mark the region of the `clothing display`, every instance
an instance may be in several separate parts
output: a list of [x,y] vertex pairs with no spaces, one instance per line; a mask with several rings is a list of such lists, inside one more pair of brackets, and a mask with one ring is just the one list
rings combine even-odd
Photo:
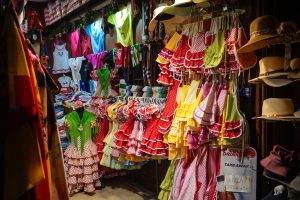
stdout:
[[93,53],[98,53],[105,50],[104,47],[104,31],[102,27],[102,23],[105,23],[101,20],[103,19],[99,19],[99,20],[87,26],[85,30],[87,35],[89,35],[91,42]]
[[90,54],[86,56],[89,62],[93,64],[93,66],[94,70],[101,69],[104,65],[104,58],[107,53],[107,51],[103,51],[95,54]]
[[127,7],[120,11],[116,13],[109,16],[107,20],[108,20],[108,22],[114,25],[115,25],[115,29],[117,34],[117,42],[126,47],[129,46],[133,45],[133,40],[132,23],[134,16],[133,11],[132,13],[132,8],[131,4],[128,4]]
[[60,95],[61,94],[70,94],[71,92],[70,86],[71,82],[72,79],[68,76],[63,75],[63,77],[62,75],[59,79],[58,77],[58,81],[61,85]]
[[68,57],[68,52],[66,49],[66,44],[59,45],[55,44],[54,45],[55,49],[53,53],[53,64],[52,73],[55,74],[62,73],[66,73],[70,71],[70,69],[68,63],[69,55]]
[[[54,0],[46,3],[16,0],[3,0],[0,7],[0,48],[1,112],[4,117],[1,121],[2,147],[0,152],[2,175],[2,199],[36,200],[101,199],[217,200],[300,199],[299,141],[300,103],[299,89],[300,71],[300,34],[297,24],[297,2],[291,2],[263,1],[256,3],[249,1],[202,0],[146,1],[124,1]],[[259,16],[260,12],[269,15]]]
[[[79,87],[79,81],[81,80],[81,76],[80,72],[82,64],[82,61],[85,60],[85,57],[78,57],[74,58],[71,58],[68,60],[69,66],[71,70],[73,83],[75,85],[77,85],[77,90]],[[77,91],[76,88],[75,91]]]
[[95,191],[95,187],[100,187],[101,185],[99,178],[98,169],[98,164],[99,160],[97,151],[97,147],[94,142],[96,135],[97,131],[95,119],[95,116],[89,112],[85,110],[79,110],[80,108],[66,115],[65,125],[65,129],[68,137],[71,143],[66,150],[64,154],[65,156],[65,163],[67,178],[68,187],[69,193],[77,192],[83,190],[88,193],[91,193]]

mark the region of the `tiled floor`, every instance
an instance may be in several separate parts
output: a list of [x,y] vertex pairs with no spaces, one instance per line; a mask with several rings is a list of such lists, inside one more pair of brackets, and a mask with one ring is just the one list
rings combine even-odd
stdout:
[[115,178],[112,180],[107,181],[106,186],[105,188],[101,190],[97,190],[95,194],[91,196],[82,192],[83,193],[78,193],[72,196],[70,200],[151,200],[156,199],[156,196],[149,192],[144,190],[142,191],[136,187],[131,184],[127,180]]

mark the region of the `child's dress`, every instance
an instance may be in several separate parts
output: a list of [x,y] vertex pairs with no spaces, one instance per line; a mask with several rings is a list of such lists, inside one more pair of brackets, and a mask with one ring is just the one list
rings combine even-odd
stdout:
[[65,168],[67,177],[68,189],[70,194],[78,192],[83,190],[84,192],[91,193],[95,192],[95,187],[100,187],[101,185],[99,179],[98,166],[99,160],[98,156],[97,147],[92,140],[95,138],[97,131],[95,127],[95,116],[91,113],[85,110],[81,119],[76,110],[66,115],[65,128],[68,137],[71,143],[66,150],[64,154],[65,156]]

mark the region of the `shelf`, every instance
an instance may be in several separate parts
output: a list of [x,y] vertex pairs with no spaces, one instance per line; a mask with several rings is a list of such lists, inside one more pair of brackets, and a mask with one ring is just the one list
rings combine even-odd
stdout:
[[286,122],[300,122],[300,118],[295,118],[291,117],[291,118],[286,117],[282,118],[276,117],[278,118],[267,118],[269,119],[263,118],[254,117],[251,119],[257,120],[261,120],[273,122],[279,121]]
[[109,0],[102,1],[102,2],[98,0],[90,0],[84,4],[80,5],[80,6],[56,21],[50,25],[44,27],[50,30],[54,28],[60,24],[65,21],[70,21],[75,19],[79,17],[88,11],[93,10],[97,10],[103,8],[111,3],[110,2]]

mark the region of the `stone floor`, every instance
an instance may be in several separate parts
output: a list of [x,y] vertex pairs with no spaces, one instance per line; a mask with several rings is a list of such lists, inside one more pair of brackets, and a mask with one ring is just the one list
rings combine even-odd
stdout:
[[106,180],[105,188],[104,188],[100,190],[96,190],[96,193],[93,195],[89,195],[82,192],[74,195],[69,199],[74,200],[152,200],[156,199],[156,195],[144,189],[142,189],[128,180],[121,178],[122,179],[116,178],[114,178],[110,180]]

